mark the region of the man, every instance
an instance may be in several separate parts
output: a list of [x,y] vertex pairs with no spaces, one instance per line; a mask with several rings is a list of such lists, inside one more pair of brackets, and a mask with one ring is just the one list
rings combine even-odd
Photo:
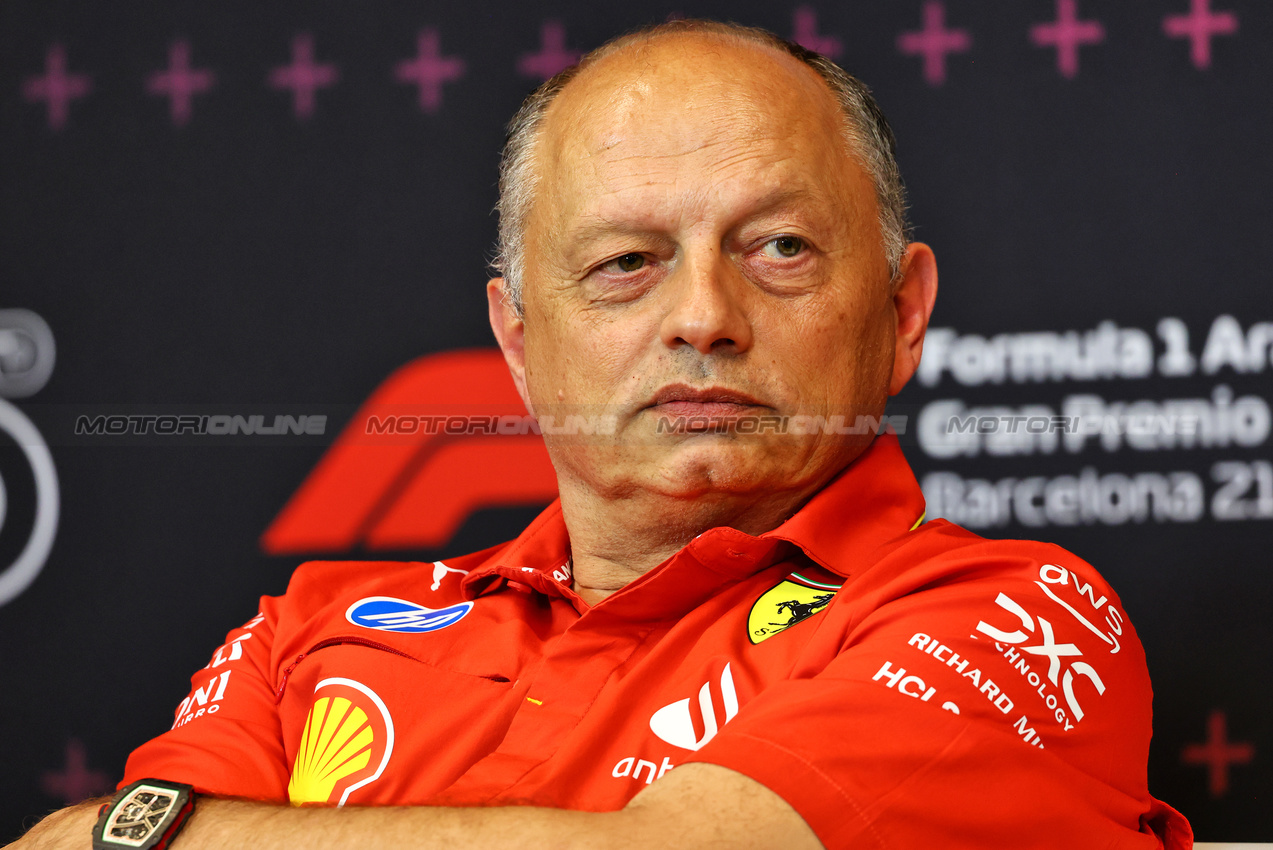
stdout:
[[[936,263],[927,245],[905,242],[904,204],[887,127],[864,88],[828,62],[755,30],[682,21],[614,41],[542,88],[516,117],[501,176],[501,270],[488,287],[491,324],[522,398],[536,416],[614,417],[608,435],[546,435],[561,497],[513,543],[442,564],[309,564],[213,655],[168,731],[132,754],[124,778],[191,784],[200,797],[176,846],[651,847],[1188,847],[1188,824],[1145,789],[1151,696],[1142,651],[1112,589],[1081,559],[1044,543],[986,541],[942,521],[922,524],[923,500],[893,436],[868,427],[915,371],[936,292]],[[99,812],[94,803],[53,815],[20,845],[83,847]]]

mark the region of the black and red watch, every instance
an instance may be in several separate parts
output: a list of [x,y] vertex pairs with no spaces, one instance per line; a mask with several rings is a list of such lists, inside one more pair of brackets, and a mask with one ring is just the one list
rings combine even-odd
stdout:
[[148,777],[133,783],[120,790],[101,810],[93,831],[93,850],[163,850],[168,847],[194,808],[193,786]]

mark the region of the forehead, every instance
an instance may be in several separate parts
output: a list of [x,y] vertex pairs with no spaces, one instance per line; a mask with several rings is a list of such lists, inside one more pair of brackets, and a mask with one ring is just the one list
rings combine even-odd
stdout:
[[549,110],[539,142],[540,185],[536,203],[550,219],[598,211],[608,204],[628,204],[636,197],[677,195],[683,205],[686,186],[711,174],[709,192],[734,191],[735,201],[772,192],[828,194],[837,183],[860,176],[860,170],[846,150],[841,109],[824,81],[802,62],[771,47],[714,35],[676,34],[626,46],[591,65],[566,87]]

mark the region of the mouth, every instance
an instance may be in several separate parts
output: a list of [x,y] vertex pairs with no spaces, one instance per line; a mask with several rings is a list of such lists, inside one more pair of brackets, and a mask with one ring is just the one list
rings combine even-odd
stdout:
[[696,388],[683,384],[675,384],[662,387],[645,407],[661,416],[670,418],[677,426],[674,431],[718,431],[728,427],[742,416],[753,415],[769,408],[763,402],[747,394],[721,387]]

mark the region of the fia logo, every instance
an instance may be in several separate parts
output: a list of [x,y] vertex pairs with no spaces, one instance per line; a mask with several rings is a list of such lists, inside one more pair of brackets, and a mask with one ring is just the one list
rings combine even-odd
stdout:
[[[697,751],[711,740],[718,732],[716,709],[711,688],[713,682],[709,681],[701,686],[698,695],[698,706],[701,713],[703,733],[701,737],[696,734],[690,698],[686,698],[660,708],[650,718],[650,729],[663,741],[684,749]],[[738,699],[730,666],[727,662],[720,677],[719,688],[724,716],[722,727],[738,714]]]

